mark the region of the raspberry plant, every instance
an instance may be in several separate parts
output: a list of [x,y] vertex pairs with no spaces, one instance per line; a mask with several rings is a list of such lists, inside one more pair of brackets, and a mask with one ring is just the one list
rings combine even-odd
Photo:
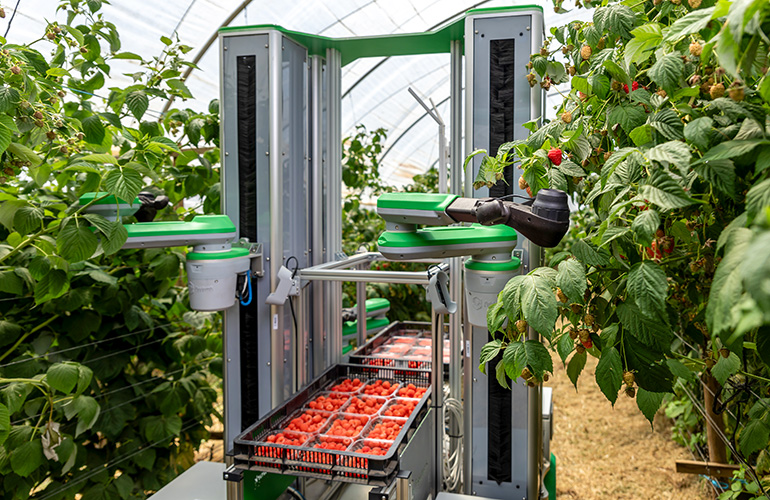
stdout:
[[770,98],[770,5],[766,0],[638,1],[584,2],[595,9],[592,23],[575,21],[552,29],[542,51],[531,56],[529,84],[570,82],[553,122],[525,124],[531,132],[528,139],[500,146],[518,157],[524,181],[534,194],[547,187],[565,190],[580,207],[564,245],[545,266],[511,279],[488,312],[488,327],[497,337],[482,350],[481,366],[500,355],[496,376],[503,386],[521,376],[533,383],[552,370],[551,359],[540,342],[523,341],[522,320],[537,331],[566,364],[568,377],[576,384],[589,355],[597,357],[596,383],[613,405],[622,389],[651,422],[666,395],[687,384],[700,390],[698,379],[713,377],[723,387],[722,400],[737,392],[743,393],[730,404],[742,421],[726,420],[736,431],[739,452],[766,464],[770,422],[768,391],[770,356]]
[[[9,499],[144,498],[192,464],[195,447],[208,436],[205,426],[214,414],[216,374],[221,374],[219,316],[189,311],[181,270],[184,249],[120,250],[127,236],[123,224],[85,213],[77,201],[83,192],[106,192],[131,201],[142,188],[161,188],[170,199],[172,208],[161,211],[155,219],[178,220],[194,216],[193,210],[183,208],[182,200],[199,195],[204,210],[211,212],[219,208],[218,139],[218,105],[213,101],[207,114],[181,109],[171,111],[160,120],[150,115],[150,103],[173,97],[192,97],[179,76],[189,47],[164,37],[165,48],[160,56],[148,59],[122,50],[117,28],[100,15],[101,1],[69,0],[58,5],[67,23],[50,23],[38,41],[23,46],[0,40],[0,228],[0,497]],[[105,88],[106,79],[117,60],[133,61],[133,84],[126,88]]]

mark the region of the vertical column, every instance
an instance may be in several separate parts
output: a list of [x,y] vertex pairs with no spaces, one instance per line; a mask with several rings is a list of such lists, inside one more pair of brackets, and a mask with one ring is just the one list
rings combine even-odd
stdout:
[[[271,290],[275,290],[278,283],[277,274],[282,264],[283,244],[283,218],[282,195],[283,182],[282,169],[282,54],[282,36],[280,32],[270,31],[268,44],[269,78],[268,84],[269,92],[269,176],[270,210],[271,217],[269,262]],[[272,406],[275,407],[283,402],[284,388],[284,354],[282,306],[270,306],[271,370]]]
[[[461,121],[462,117],[462,41],[451,41],[450,52],[450,88],[451,152],[450,189],[452,194],[462,195],[462,125]],[[449,361],[449,378],[450,398],[460,399],[461,384],[460,373],[462,360],[461,355],[462,342],[461,317],[463,295],[462,282],[462,261],[460,257],[450,259],[450,294],[460,305],[459,312],[449,316],[450,363]]]
[[[324,59],[318,56],[311,56],[310,61],[310,133],[311,147],[310,151],[311,183],[310,197],[311,201],[311,265],[318,265],[324,262],[324,232],[323,207],[324,197],[323,189],[324,185],[323,166],[323,128],[324,124],[323,93],[323,75]],[[324,295],[323,290],[325,282],[315,281],[309,285],[309,292],[312,297],[312,324],[311,347],[313,372],[312,377],[319,376],[325,367],[324,354]]]
[[[337,50],[327,49],[327,66],[328,96],[327,100],[328,112],[327,147],[329,184],[327,193],[329,229],[327,249],[328,259],[333,260],[342,249],[341,236],[341,185],[342,181],[341,152],[341,54]],[[342,299],[341,282],[331,282],[330,298],[326,312],[330,322],[329,327],[328,346],[330,364],[338,363],[341,357],[342,343],[342,323],[341,319]]]

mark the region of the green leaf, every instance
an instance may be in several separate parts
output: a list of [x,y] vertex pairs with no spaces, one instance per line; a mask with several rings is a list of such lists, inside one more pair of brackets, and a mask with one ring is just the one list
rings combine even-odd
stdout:
[[678,55],[669,54],[657,60],[653,66],[648,71],[649,77],[660,87],[672,94],[680,85],[680,80],[682,79],[684,71],[684,63]]
[[9,344],[17,340],[21,335],[22,331],[21,327],[17,324],[9,321],[4,320],[0,320],[0,346],[4,346]]
[[115,54],[111,57],[114,59],[118,59],[135,60],[142,61],[142,57],[137,54],[129,52],[123,52]]
[[569,160],[565,160],[556,168],[566,176],[577,177],[584,177],[586,174],[584,170],[579,166],[575,163]]
[[93,371],[86,366],[80,365],[77,366],[78,372],[76,388],[76,394],[80,395],[84,391],[87,389],[90,384],[93,377]]
[[725,241],[717,242],[719,247],[721,242],[725,247],[724,257],[717,268],[713,279],[706,311],[706,318],[709,330],[715,334],[719,334],[723,330],[729,328],[732,322],[732,307],[739,299],[743,291],[742,277],[739,269],[745,259],[745,254],[752,237],[752,233],[750,229],[743,227],[731,227],[732,223],[723,232],[719,240],[726,234]]
[[129,92],[125,99],[125,104],[134,117],[139,121],[148,109],[149,105],[149,99],[145,92],[140,90]]
[[79,160],[86,161],[103,164],[109,164],[118,165],[118,159],[110,154],[90,154],[79,158]]
[[641,212],[633,221],[631,225],[631,229],[636,234],[638,242],[645,246],[650,246],[653,238],[660,225],[660,218],[657,212],[653,209],[649,209]]
[[647,260],[635,264],[628,273],[627,284],[627,289],[630,295],[635,301],[642,313],[650,317],[655,317],[664,312],[668,286],[666,274],[660,266],[654,262]]
[[497,332],[501,330],[503,324],[507,318],[504,309],[504,304],[501,302],[497,302],[487,309],[487,328],[489,332]]
[[749,219],[752,219],[769,205],[770,205],[770,179],[766,179],[761,182],[751,187],[746,196],[746,209]]
[[571,250],[574,256],[581,262],[588,266],[604,266],[609,265],[610,259],[610,252],[605,248],[599,248],[582,238],[572,245]]
[[502,362],[498,362],[495,366],[495,374],[497,382],[504,388],[509,389],[510,387],[508,383],[507,377],[504,364]]
[[634,105],[628,105],[622,104],[612,109],[609,116],[609,121],[612,123],[619,123],[626,133],[630,133],[637,127],[645,123],[647,116],[645,112],[640,106]]
[[632,82],[625,70],[612,60],[604,60],[602,65],[610,74],[614,79],[626,84],[630,86]]
[[595,372],[596,381],[601,390],[610,402],[614,405],[622,384],[623,369],[619,352],[613,347],[603,351]]
[[46,381],[51,387],[65,394],[69,394],[76,386],[78,382],[79,374],[78,364],[69,362],[57,363],[50,366],[46,373]]
[[524,344],[524,349],[526,354],[527,364],[536,378],[541,379],[546,372],[553,372],[553,367],[552,360],[548,351],[544,345],[540,342],[535,340],[527,340]]
[[101,241],[103,249],[106,255],[112,255],[122,248],[126,241],[128,236],[127,230],[120,221],[113,221],[111,225],[109,234]]
[[645,316],[635,303],[625,302],[618,305],[616,309],[617,315],[625,330],[630,333],[641,343],[649,348],[655,349],[661,352],[666,352],[669,350],[673,334],[666,321],[659,316]]
[[642,146],[652,141],[652,129],[650,125],[646,124],[645,125],[641,125],[632,130],[629,136],[636,146]]
[[715,160],[700,162],[693,167],[699,177],[711,184],[720,191],[726,194],[732,199],[736,199],[737,195],[735,188],[736,177],[734,164],[731,160],[726,159],[722,160]]
[[585,366],[587,358],[587,354],[584,352],[580,353],[575,353],[570,360],[567,366],[567,374],[569,378],[577,390],[577,382],[580,375]]
[[13,220],[13,225],[17,232],[22,235],[26,235],[30,233],[36,232],[41,230],[43,221],[44,213],[43,209],[40,207],[22,206],[16,210]]
[[721,386],[725,384],[728,378],[737,372],[741,365],[740,358],[735,353],[731,352],[727,358],[725,358],[720,355],[718,361],[711,369],[711,373]]
[[640,196],[646,200],[658,206],[664,210],[671,210],[688,206],[697,202],[686,194],[681,186],[667,173],[661,169],[655,169],[645,185],[640,186]]
[[546,338],[550,339],[558,316],[558,312],[556,300],[550,284],[547,279],[538,276],[528,275],[522,284],[521,297],[522,310],[524,317],[531,327]]
[[60,297],[69,289],[69,280],[66,271],[59,269],[52,269],[36,284],[34,293],[36,304]]
[[68,219],[63,222],[62,227],[57,237],[57,249],[59,254],[70,262],[77,262],[85,260],[91,257],[98,247],[98,239],[89,226],[81,219]]
[[172,90],[176,94],[184,98],[191,98],[192,94],[185,84],[179,79],[170,79],[165,82]]
[[511,321],[515,321],[518,320],[521,309],[521,288],[524,281],[524,275],[517,275],[510,279],[500,294],[498,300],[504,304],[504,309],[506,314]]
[[703,156],[702,161],[729,159],[737,157],[750,152],[758,146],[763,145],[770,144],[770,141],[759,139],[755,139],[751,140],[734,140],[722,142],[712,148]]
[[589,81],[592,89],[595,94],[601,99],[606,99],[607,95],[608,95],[611,88],[611,83],[609,77],[603,74],[596,74],[589,77]]
[[4,443],[8,436],[11,429],[10,414],[9,408],[0,402],[0,446]]
[[99,145],[104,141],[106,133],[105,127],[100,118],[99,115],[94,114],[85,118],[81,121],[82,126],[85,137],[85,141],[90,144]]
[[596,28],[599,32],[606,31],[626,37],[630,37],[630,32],[637,20],[636,15],[630,7],[620,4],[611,4],[604,7],[600,7],[595,10],[593,17],[594,23]]
[[154,417],[147,417],[141,420],[144,428],[144,434],[147,439],[154,443],[158,443],[174,437],[181,432],[182,422],[180,417],[175,415],[168,417],[165,416],[160,418]]
[[556,279],[557,286],[574,302],[582,302],[584,293],[587,288],[587,284],[584,266],[577,259],[568,259],[561,262],[558,267],[558,271]]
[[685,125],[684,130],[684,136],[687,141],[702,150],[707,150],[713,126],[713,120],[709,117],[702,117],[694,120]]
[[687,35],[697,33],[706,27],[711,20],[715,9],[713,6],[708,8],[700,9],[691,12],[675,21],[669,28],[665,30],[664,41],[669,42],[673,42],[678,40]]
[[638,388],[636,396],[636,400],[639,410],[643,413],[650,423],[651,427],[653,426],[654,417],[662,403],[665,393],[653,392],[648,391],[642,388]]
[[763,421],[758,419],[749,421],[742,430],[739,439],[739,446],[741,451],[744,455],[748,456],[756,452],[767,448],[770,437],[770,426]]
[[15,142],[11,142],[7,147],[7,151],[11,153],[20,159],[31,163],[30,167],[36,167],[42,162],[42,158],[36,153],[31,149],[21,144]]
[[76,413],[78,419],[76,428],[75,437],[79,436],[84,432],[93,427],[99,417],[100,411],[100,407],[94,398],[80,394],[69,404],[73,405],[73,409]]
[[11,452],[10,459],[12,471],[22,477],[27,477],[45,463],[46,459],[43,453],[42,442],[38,438],[31,441],[27,442],[16,448]]
[[523,370],[527,363],[527,354],[523,342],[515,341],[508,344],[508,345],[503,352],[502,364],[504,365],[507,376],[515,381],[520,377]]
[[490,342],[484,345],[481,350],[480,357],[480,362],[479,369],[482,373],[486,373],[485,367],[486,363],[494,359],[498,354],[501,349],[502,344],[501,340],[497,339]]
[[652,161],[665,162],[676,165],[682,169],[687,169],[692,157],[692,153],[687,145],[679,141],[670,141],[658,145],[646,151],[645,156]]
[[655,129],[665,138],[671,140],[683,139],[683,126],[681,120],[673,109],[667,108],[666,109],[659,111],[650,118],[648,123]]
[[21,99],[19,92],[15,88],[6,86],[4,85],[0,85],[0,113],[5,113],[15,108],[19,103]]
[[131,203],[141,190],[144,184],[141,174],[135,168],[128,166],[123,166],[109,171],[104,178],[104,183],[109,193],[118,197]]

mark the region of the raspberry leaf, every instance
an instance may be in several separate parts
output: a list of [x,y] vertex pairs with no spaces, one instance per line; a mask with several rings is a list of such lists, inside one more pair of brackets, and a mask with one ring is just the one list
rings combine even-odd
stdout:
[[595,378],[601,390],[610,402],[614,405],[622,384],[622,377],[623,371],[619,352],[613,347],[603,351],[596,369]]

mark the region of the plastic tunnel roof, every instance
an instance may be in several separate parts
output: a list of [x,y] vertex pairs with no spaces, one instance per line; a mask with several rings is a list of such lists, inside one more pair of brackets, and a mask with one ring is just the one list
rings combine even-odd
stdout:
[[[552,4],[543,0],[517,1],[505,0],[196,0],[114,0],[101,8],[104,19],[115,23],[121,36],[122,50],[140,54],[146,59],[160,53],[164,47],[159,37],[177,35],[182,42],[195,48],[187,57],[196,61],[199,69],[192,72],[185,82],[196,99],[176,103],[172,106],[205,110],[210,100],[219,97],[219,61],[217,31],[256,25],[279,25],[288,31],[318,36],[307,38],[313,52],[328,43],[349,44],[343,49],[342,92],[342,137],[355,133],[356,125],[363,124],[370,130],[382,127],[388,131],[381,173],[386,182],[398,185],[409,183],[413,175],[422,173],[438,161],[437,126],[407,91],[410,86],[425,98],[431,97],[445,121],[449,122],[449,56],[440,46],[447,47],[449,39],[461,36],[463,15],[470,9],[540,5],[544,11],[546,28],[577,19],[590,19],[590,13],[580,9],[559,15],[554,14]],[[47,21],[66,22],[62,13],[56,13],[56,0],[21,0],[7,39],[12,43],[34,41],[44,33]],[[136,62],[128,60],[114,60],[110,80],[95,94],[105,98],[109,87],[131,85],[130,74],[138,70]],[[390,40],[392,46],[384,48],[366,39],[355,41],[343,40],[353,37],[372,37],[403,34]],[[419,38],[423,55],[408,55]],[[156,103],[149,116],[159,117],[164,103]],[[6,23],[14,12],[6,5]],[[435,31],[432,35],[407,35]],[[385,58],[380,54],[399,55]]]

